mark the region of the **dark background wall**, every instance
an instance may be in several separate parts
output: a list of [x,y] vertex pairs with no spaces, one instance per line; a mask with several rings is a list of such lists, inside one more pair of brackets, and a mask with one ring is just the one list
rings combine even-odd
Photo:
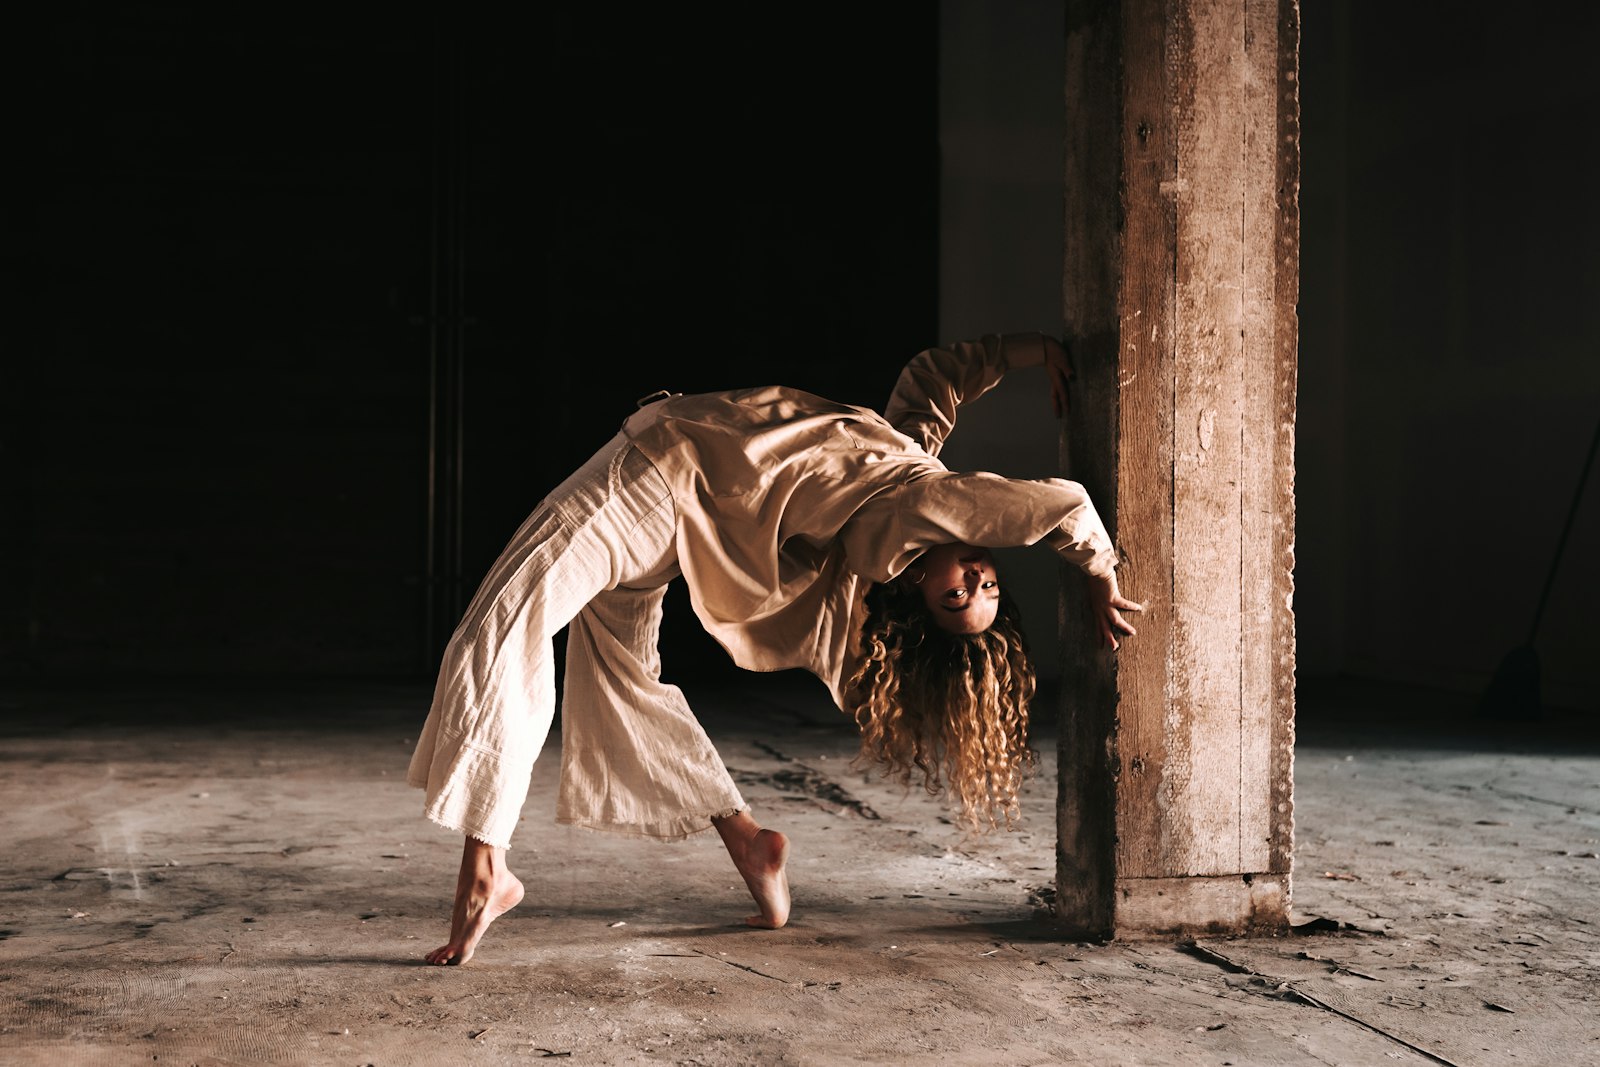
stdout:
[[[324,12],[305,22],[154,3],[29,17],[14,36],[13,171],[23,186],[7,206],[9,289],[17,306],[0,369],[0,673],[9,680],[211,676],[425,677],[455,611],[531,504],[609,435],[640,393],[781,381],[876,406],[904,358],[931,342],[1059,323],[1059,165],[1060,3],[814,6],[781,25],[636,12],[382,22]],[[1354,674],[1473,691],[1527,632],[1600,410],[1600,222],[1591,192],[1597,95],[1585,52],[1597,15],[1570,11],[1562,24],[1498,18],[1485,3],[1436,12],[1314,0],[1304,3],[1301,360],[1296,601],[1302,678]],[[1600,489],[1588,489],[1539,630],[1549,697],[1565,707],[1600,708],[1597,632],[1586,606],[1600,586]],[[967,423],[957,456],[1034,474],[1054,430],[1012,389]],[[727,669],[677,601],[664,661],[682,676]]]
[[[614,432],[639,396],[661,387],[690,391],[781,381],[857,403],[879,404],[904,358],[932,341],[936,314],[936,12],[917,6],[852,11],[849,35],[819,10],[782,27],[704,22],[651,10],[409,21],[333,15],[277,22],[233,9],[134,4],[34,20],[23,132],[25,193],[13,211],[27,333],[10,344],[3,387],[5,510],[0,672],[11,678],[146,675],[424,676],[471,589],[531,506]],[[673,629],[684,674],[722,654]]]
[[[1296,605],[1301,673],[1357,675],[1476,693],[1509,650],[1527,639],[1600,417],[1600,210],[1593,195],[1600,88],[1592,75],[1592,48],[1600,17],[1593,7],[1566,8],[1559,19],[1526,18],[1485,2],[1443,8],[1314,0],[1304,6],[1303,80],[1304,162]],[[1576,513],[1537,635],[1546,699],[1557,706],[1600,712],[1600,631],[1591,612],[1600,582],[1600,471],[1594,471]]]

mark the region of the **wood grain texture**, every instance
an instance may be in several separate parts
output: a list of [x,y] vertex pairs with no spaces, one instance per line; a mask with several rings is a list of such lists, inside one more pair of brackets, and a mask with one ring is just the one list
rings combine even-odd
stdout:
[[1273,696],[1269,846],[1268,870],[1286,875],[1291,871],[1294,830],[1294,769],[1296,633],[1293,603],[1296,529],[1295,466],[1299,333],[1298,316],[1300,265],[1300,0],[1278,0],[1275,165],[1275,192],[1274,355],[1275,455],[1272,587]]
[[[1082,0],[1069,5],[1066,38],[1066,95],[1063,332],[1077,371],[1062,445],[1061,466],[1064,475],[1082,483],[1100,508],[1114,540],[1119,529],[1116,501],[1119,352],[1117,302],[1123,243],[1120,219],[1105,206],[1117,204],[1122,182],[1121,115],[1121,12],[1115,0]],[[1096,650],[1094,636],[1084,612],[1084,577],[1064,565],[1059,617],[1063,679],[1058,740],[1056,914],[1067,934],[1095,938],[1112,932],[1115,869],[1116,719],[1120,698],[1114,658]]]
[[1207,933],[1269,932],[1280,928],[1288,895],[1287,881],[1277,877],[1234,875],[1218,876],[1185,876],[1165,878],[1119,878],[1116,886],[1117,937],[1126,940],[1149,937],[1194,936]]
[[1242,83],[1243,5],[1228,0],[1189,3],[1170,46],[1181,74],[1173,102],[1178,106],[1178,173],[1170,192],[1177,205],[1174,390],[1173,641],[1169,704],[1166,711],[1167,770],[1160,798],[1168,822],[1162,869],[1139,874],[1219,874],[1237,870],[1239,818],[1241,639],[1240,584],[1244,345],[1244,300],[1241,154],[1245,128]]
[[1243,141],[1239,167],[1241,174],[1243,291],[1241,333],[1242,421],[1241,425],[1239,614],[1241,621],[1240,637],[1238,854],[1235,871],[1269,871],[1273,797],[1272,750],[1277,650],[1274,640],[1275,561],[1279,550],[1275,530],[1282,520],[1277,512],[1278,446],[1276,311],[1277,240],[1276,91],[1278,67],[1277,22],[1274,4],[1256,3],[1244,7],[1242,67]]
[[[1107,516],[1119,550],[1121,589],[1148,606],[1112,664],[1072,656],[1071,612],[1065,612],[1058,903],[1102,915],[1106,853],[1072,854],[1076,844],[1104,842],[1083,824],[1100,810],[1091,795],[1102,758],[1111,764],[1115,829],[1113,927],[1119,932],[1172,926],[1158,915],[1163,902],[1185,901],[1182,926],[1193,926],[1211,901],[1222,924],[1286,925],[1292,845],[1293,695],[1293,438],[1298,278],[1298,9],[1293,0],[1127,0],[1069,6],[1068,167],[1065,296],[1067,336],[1078,340],[1080,383],[1064,461],[1098,500],[1114,500]],[[1127,890],[1189,877],[1207,878],[1207,890],[1130,895]],[[1282,892],[1228,891],[1267,871]],[[1103,210],[1113,172],[1118,218]],[[1108,110],[1117,116],[1114,137],[1105,130]]]
[[1159,792],[1171,771],[1164,720],[1173,638],[1173,474],[1172,451],[1174,330],[1174,205],[1162,193],[1174,176],[1177,161],[1172,109],[1168,106],[1173,76],[1166,45],[1172,31],[1165,0],[1128,0],[1122,9],[1123,62],[1127,83],[1120,144],[1125,168],[1120,200],[1124,220],[1124,259],[1117,295],[1119,338],[1116,403],[1119,411],[1117,455],[1119,582],[1126,595],[1148,607],[1136,623],[1140,633],[1118,652],[1119,670],[1117,867],[1119,874],[1162,874],[1168,824],[1162,815]]

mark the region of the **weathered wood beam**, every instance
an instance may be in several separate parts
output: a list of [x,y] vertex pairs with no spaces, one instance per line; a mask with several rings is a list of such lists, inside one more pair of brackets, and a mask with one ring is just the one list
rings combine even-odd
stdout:
[[1068,5],[1064,333],[1072,342],[1079,380],[1063,458],[1067,472],[1112,506],[1107,518],[1121,554],[1123,592],[1149,604],[1119,654],[1091,654],[1072,575],[1064,592],[1057,913],[1065,927],[1091,937],[1280,927],[1287,925],[1292,834],[1293,682],[1293,440],[1298,284],[1298,7],[1295,0],[1076,0]]

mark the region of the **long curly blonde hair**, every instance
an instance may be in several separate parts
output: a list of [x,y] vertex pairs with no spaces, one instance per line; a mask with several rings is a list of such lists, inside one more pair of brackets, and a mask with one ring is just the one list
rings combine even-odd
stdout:
[[977,832],[1015,828],[1021,816],[1018,792],[1036,762],[1028,741],[1029,707],[1038,686],[1015,602],[1002,589],[995,621],[987,630],[973,635],[946,632],[931,619],[918,589],[898,580],[871,586],[866,597],[868,612],[862,635],[863,658],[845,686],[846,708],[860,727],[862,744],[854,765],[880,765],[885,776],[908,787],[918,778],[929,795],[947,794],[958,809],[961,824]]

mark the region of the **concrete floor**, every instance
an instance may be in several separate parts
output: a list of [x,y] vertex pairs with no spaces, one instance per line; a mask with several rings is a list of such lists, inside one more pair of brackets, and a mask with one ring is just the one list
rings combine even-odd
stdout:
[[524,904],[498,921],[469,966],[432,969],[419,958],[444,937],[460,839],[421,820],[419,796],[402,779],[427,692],[394,686],[232,686],[86,690],[10,689],[0,705],[0,1064],[506,1064],[549,1058],[596,1064],[1096,1064],[1125,1065],[1600,1064],[1600,745],[1594,716],[1554,716],[1528,729],[1473,722],[1464,699],[1376,686],[1302,689],[1296,775],[1295,934],[1279,938],[1079,945],[1053,936],[1045,907],[1053,874],[1054,738],[1047,728],[1035,736],[1042,760],[1019,832],[965,840],[937,803],[849,769],[855,735],[816,685],[781,674],[689,691],[761,820],[792,835],[793,920],[779,932],[743,928],[749,900],[713,834],[669,846],[554,825],[555,736],[540,763],[511,860],[529,888]]

